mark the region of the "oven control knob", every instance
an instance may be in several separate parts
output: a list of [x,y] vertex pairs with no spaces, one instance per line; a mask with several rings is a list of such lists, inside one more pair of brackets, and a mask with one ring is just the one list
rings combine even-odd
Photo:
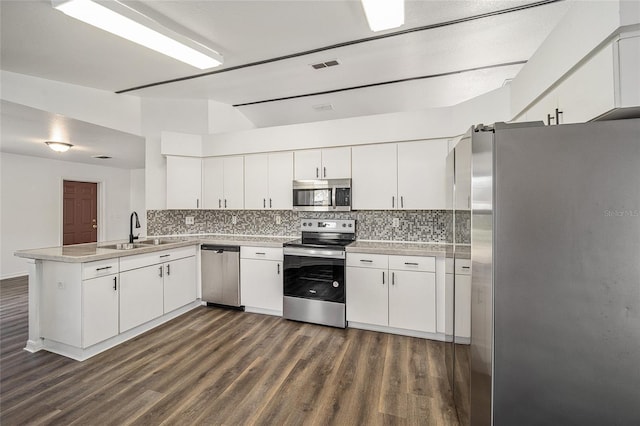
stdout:
[[351,224],[347,225],[351,228],[353,225],[354,224]]
[[346,227],[348,225],[344,223],[343,222],[342,227]]
[[339,287],[339,283],[337,281],[333,281],[332,285],[333,285],[334,288],[338,288]]

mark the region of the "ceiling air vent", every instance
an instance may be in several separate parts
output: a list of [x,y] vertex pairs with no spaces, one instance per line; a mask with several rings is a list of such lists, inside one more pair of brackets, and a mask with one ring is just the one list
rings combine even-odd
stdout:
[[105,159],[110,159],[113,157],[106,155],[95,155],[93,156],[91,157],[93,158],[107,160]]
[[326,111],[330,111],[334,109],[332,104],[318,104],[320,105],[316,105],[312,106],[313,109],[318,112]]
[[339,64],[338,60],[334,60],[329,60],[327,61],[314,64],[311,64],[311,66],[315,69],[321,69],[330,67],[334,66],[339,65]]

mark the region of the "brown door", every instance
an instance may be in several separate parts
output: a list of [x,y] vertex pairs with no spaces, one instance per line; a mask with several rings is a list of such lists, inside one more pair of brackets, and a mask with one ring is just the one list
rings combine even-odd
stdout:
[[63,184],[64,193],[63,198],[63,245],[68,245],[93,242],[97,242],[97,184],[85,182],[67,181],[65,180]]

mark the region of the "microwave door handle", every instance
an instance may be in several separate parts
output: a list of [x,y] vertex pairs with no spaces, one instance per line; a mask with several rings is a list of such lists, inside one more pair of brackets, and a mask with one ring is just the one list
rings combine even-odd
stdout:
[[335,209],[337,208],[336,201],[336,195],[337,189],[338,188],[334,187],[330,189],[332,190],[331,191],[332,197],[331,204],[334,210]]

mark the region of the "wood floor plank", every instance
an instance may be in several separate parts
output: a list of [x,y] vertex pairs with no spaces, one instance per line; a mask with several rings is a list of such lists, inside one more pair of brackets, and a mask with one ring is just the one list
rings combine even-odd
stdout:
[[27,279],[0,280],[0,425],[79,425],[201,425],[458,425],[444,368],[444,346],[440,342],[354,329],[339,329],[285,320],[281,318],[210,307],[196,309],[84,362],[78,362],[43,351],[32,354],[23,350],[27,337]]

